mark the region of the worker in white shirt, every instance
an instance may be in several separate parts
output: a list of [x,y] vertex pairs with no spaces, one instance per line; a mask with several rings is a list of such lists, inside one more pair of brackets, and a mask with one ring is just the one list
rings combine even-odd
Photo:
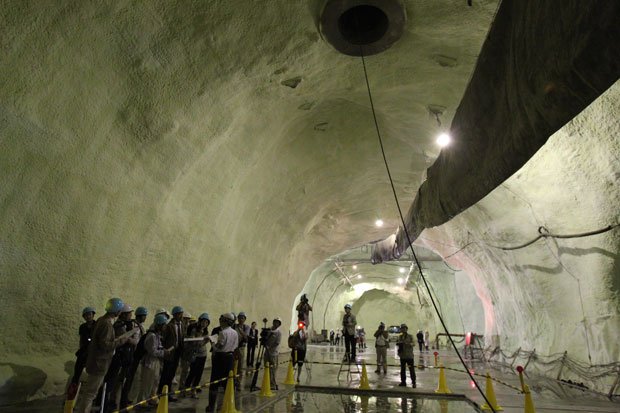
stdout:
[[[227,378],[231,370],[233,369],[234,355],[235,350],[238,350],[239,334],[231,327],[234,325],[236,317],[231,312],[220,315],[219,322],[221,330],[219,331],[216,339],[212,336],[206,340],[211,341],[213,350],[211,375],[210,382],[212,383],[218,380]],[[205,411],[208,412],[214,412],[216,408],[217,393],[219,388],[226,386],[226,379],[220,382],[211,384],[209,388],[209,401]]]

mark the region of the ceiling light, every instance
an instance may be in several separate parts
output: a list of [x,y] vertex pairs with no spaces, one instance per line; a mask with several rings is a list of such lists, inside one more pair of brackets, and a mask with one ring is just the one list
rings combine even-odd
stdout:
[[384,223],[383,224],[383,220],[379,219],[378,218],[375,222],[375,226],[378,227],[382,227]]
[[404,278],[400,277],[399,279],[398,277],[398,283],[402,285],[405,281]]
[[451,141],[451,139],[450,135],[446,133],[443,133],[439,135],[436,140],[437,145],[443,148],[449,145]]
[[400,274],[401,273],[405,273],[405,268],[401,267],[399,269]]
[[354,270],[358,269],[357,268],[357,265],[353,265],[352,268]]
[[363,278],[362,277],[362,275],[360,274],[356,277],[359,279]]

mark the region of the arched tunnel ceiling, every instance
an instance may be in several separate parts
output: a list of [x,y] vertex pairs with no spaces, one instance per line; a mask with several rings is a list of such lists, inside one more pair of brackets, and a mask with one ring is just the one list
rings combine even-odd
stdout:
[[[321,2],[275,1],[257,8],[239,0],[216,2],[3,2],[0,12],[0,322],[3,326],[0,344],[10,362],[43,370],[49,379],[30,393],[40,395],[60,390],[65,374],[59,366],[72,358],[80,308],[91,304],[101,310],[107,297],[117,295],[134,305],[152,308],[182,304],[192,313],[245,310],[251,319],[287,314],[311,270],[326,258],[351,246],[389,235],[399,224],[375,138],[360,59],[341,55],[322,40],[316,25]],[[405,2],[408,18],[404,36],[387,51],[367,59],[371,87],[397,192],[403,205],[410,204],[426,170],[440,153],[432,141],[440,128],[432,112],[440,110],[441,125],[448,125],[463,94],[497,6],[497,1],[464,2],[420,0]],[[617,179],[610,159],[618,159],[617,143],[608,138],[618,128],[614,122],[618,96],[616,91],[598,106],[606,130],[595,129],[586,119],[567,132],[569,136],[598,135],[610,165],[575,182],[613,194],[599,196],[606,222],[618,216],[610,207],[617,198]],[[474,252],[475,269],[470,271],[488,312],[493,311],[494,293],[481,289],[485,264],[492,279],[499,259]],[[457,225],[432,234],[434,242],[465,245],[469,226],[485,220],[474,212]],[[603,323],[608,331],[617,331],[617,303],[605,296],[604,304],[612,317]],[[602,247],[613,256],[617,257],[618,244],[611,234]],[[585,158],[596,156],[572,141],[574,152]],[[614,285],[618,272],[605,263],[606,277]],[[604,356],[618,352],[599,342],[596,346]],[[562,347],[561,333],[546,348]],[[373,227],[376,217],[385,220],[385,228]],[[567,166],[570,175],[580,168]]]

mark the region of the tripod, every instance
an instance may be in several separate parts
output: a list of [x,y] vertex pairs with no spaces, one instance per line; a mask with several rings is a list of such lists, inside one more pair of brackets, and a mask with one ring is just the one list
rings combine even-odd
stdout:
[[260,343],[256,358],[255,366],[255,370],[253,373],[252,382],[251,380],[250,391],[252,391],[250,392],[261,389],[257,386],[258,375],[261,365],[262,360],[264,355],[265,349],[264,344]]

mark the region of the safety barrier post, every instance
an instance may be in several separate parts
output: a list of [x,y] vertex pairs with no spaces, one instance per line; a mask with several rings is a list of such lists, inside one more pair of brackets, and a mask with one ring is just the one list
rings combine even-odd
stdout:
[[560,368],[557,375],[557,380],[561,380],[560,379],[564,366],[567,355],[567,351],[565,351],[563,356],[561,360],[561,363]]
[[288,367],[287,375],[285,381],[282,383],[288,385],[293,385],[295,384],[294,377],[294,367],[296,356],[296,352],[297,351],[293,350],[291,360],[289,360]]
[[502,411],[503,409],[498,403],[494,392],[493,383],[489,372],[487,370],[486,379],[486,385],[485,389],[486,395],[486,399],[489,401],[490,405],[485,403],[481,406],[482,410],[487,410]]
[[267,397],[273,397],[274,395],[271,389],[270,370],[270,366],[268,362],[266,362],[265,365],[263,378],[260,396]]
[[521,366],[517,366],[516,369],[519,375],[520,385],[521,383],[521,388],[522,392],[525,392],[525,385],[523,376],[524,368]]
[[240,413],[236,408],[234,396],[234,376],[231,370],[228,377],[225,391],[223,404],[220,413]]
[[162,390],[162,394],[159,398],[159,400],[157,408],[156,413],[168,413],[168,385],[164,385],[163,389]]
[[77,396],[81,387],[81,381],[76,384],[70,384],[67,393],[67,398],[65,402],[64,409],[64,413],[72,413],[75,406]]
[[439,364],[439,378],[438,387],[435,391],[435,393],[443,394],[447,394],[452,393],[449,388],[448,389],[447,382],[445,376],[444,368],[443,364]]
[[365,360],[362,360],[362,376],[361,376],[359,389],[368,390],[370,389],[367,373],[366,365]]
[[438,358],[439,354],[436,350],[433,354],[434,354],[434,366],[437,367],[438,363]]

